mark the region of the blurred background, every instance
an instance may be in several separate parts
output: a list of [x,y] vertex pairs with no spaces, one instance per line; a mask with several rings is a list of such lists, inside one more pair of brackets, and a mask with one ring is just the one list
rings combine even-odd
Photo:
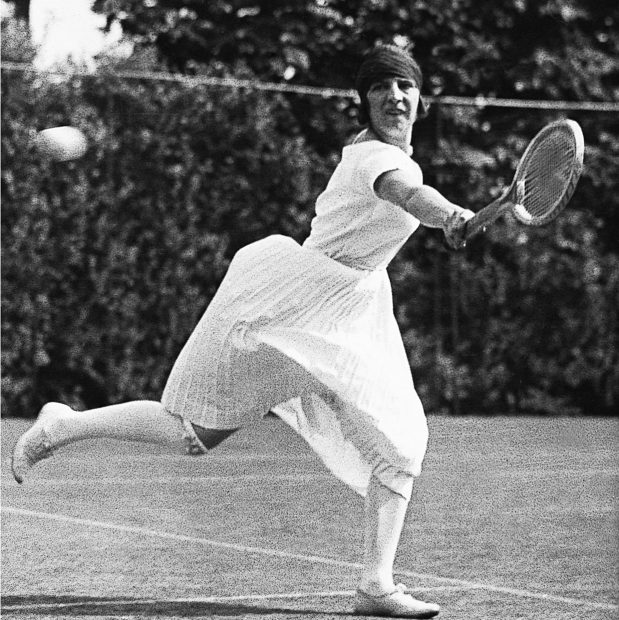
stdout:
[[[158,399],[175,358],[217,288],[236,249],[269,234],[282,233],[301,241],[308,235],[315,201],[339,160],[342,146],[359,130],[353,80],[361,55],[379,40],[409,46],[424,71],[423,92],[431,104],[430,115],[415,126],[414,153],[428,183],[459,204],[477,211],[508,184],[527,142],[548,121],[571,117],[581,124],[586,140],[585,169],[571,204],[557,221],[544,228],[525,228],[508,216],[457,254],[446,250],[439,230],[419,229],[390,266],[396,312],[418,390],[429,414],[616,415],[619,410],[619,5],[609,0],[495,0],[491,1],[299,0],[248,1],[114,0],[13,1],[2,4],[2,416],[32,417],[46,400],[60,400],[80,408],[139,398]],[[34,131],[67,124],[84,130],[91,147],[81,160],[62,163],[45,161],[33,146]]]

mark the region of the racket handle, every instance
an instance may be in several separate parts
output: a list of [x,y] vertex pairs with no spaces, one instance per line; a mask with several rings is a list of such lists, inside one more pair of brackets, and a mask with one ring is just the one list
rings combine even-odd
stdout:
[[504,194],[482,209],[466,222],[464,232],[464,236],[467,240],[479,233],[484,231],[486,227],[495,221],[506,211],[512,206],[512,202],[506,198],[506,194]]

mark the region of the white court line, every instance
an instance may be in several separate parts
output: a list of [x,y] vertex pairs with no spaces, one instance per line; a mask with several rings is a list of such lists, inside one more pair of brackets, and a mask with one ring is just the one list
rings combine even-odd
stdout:
[[[267,556],[341,567],[359,569],[363,567],[360,563],[351,562],[325,557],[229,543],[210,539],[166,532],[135,526],[129,526],[56,514],[11,507],[2,507],[1,510],[6,513],[104,529],[148,536],[232,550],[244,553],[253,553]],[[541,592],[537,592],[470,581],[417,572],[395,569],[396,574],[419,579],[428,579],[440,581],[450,585],[471,589],[478,589],[521,597],[598,609],[613,610],[619,609],[618,605],[613,604],[559,596]]]
[[[616,467],[612,468],[553,468],[551,465],[548,469],[521,471],[518,475],[530,478],[537,478],[535,477],[547,478],[550,476],[556,476],[563,477],[571,475],[581,478],[600,475],[603,476],[615,476],[619,475],[619,468]],[[513,477],[513,471],[505,470],[487,470],[480,468],[475,471],[476,476],[489,475],[487,476]]]
[[[320,464],[320,460],[312,454],[270,454],[223,452],[214,452],[207,455],[188,455],[184,453],[163,452],[153,453],[148,452],[131,454],[131,459],[135,461],[151,461],[154,459],[168,461],[177,461],[185,463],[190,462],[188,459],[194,459],[198,462],[202,459],[207,459],[210,461],[230,461],[236,463],[250,461],[266,461],[270,462],[274,461],[315,462]],[[72,454],[66,451],[63,455],[63,459],[69,460],[73,459],[82,462],[83,456],[76,451]],[[111,459],[121,460],[123,453],[111,454]]]
[[[87,486],[108,484],[118,486],[123,486],[164,484],[205,484],[221,482],[258,481],[265,483],[325,481],[336,481],[331,473],[306,473],[302,472],[289,474],[241,474],[233,472],[229,474],[198,476],[164,476],[155,478],[110,476],[106,477],[53,478],[32,478],[27,481],[29,486],[37,485],[44,486],[54,485],[67,486]],[[607,475],[612,476],[619,475],[619,470],[595,469],[597,470],[573,470],[583,477],[595,475]],[[554,474],[562,476],[570,471],[556,472],[549,471],[542,474],[546,478]],[[13,482],[12,476],[7,475],[2,478]],[[485,475],[482,471],[479,476]],[[498,473],[493,471],[493,475]]]
[[238,474],[232,473],[228,475],[183,476],[147,478],[108,477],[78,478],[40,478],[27,480],[29,486],[35,485],[47,486],[51,485],[74,486],[89,486],[103,484],[110,484],[120,486],[189,483],[198,483],[196,484],[219,482],[258,481],[266,483],[271,482],[277,483],[284,482],[308,482],[314,480],[335,480],[332,474],[326,473],[306,474],[308,473],[288,474]]

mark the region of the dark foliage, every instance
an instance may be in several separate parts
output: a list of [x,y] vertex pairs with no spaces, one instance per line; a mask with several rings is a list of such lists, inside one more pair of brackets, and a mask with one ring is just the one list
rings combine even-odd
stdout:
[[[56,399],[85,407],[134,398],[158,398],[174,358],[216,289],[235,250],[266,234],[283,233],[302,241],[308,232],[314,201],[338,160],[340,147],[357,125],[351,101],[116,79],[112,72],[62,82],[2,71],[2,310],[3,414],[32,415],[45,400]],[[438,231],[423,230],[414,236],[391,266],[395,306],[418,388],[428,410],[458,413],[615,413],[619,399],[619,214],[617,207],[619,136],[616,119],[607,113],[571,113],[583,126],[587,143],[586,170],[570,207],[558,221],[543,229],[522,228],[507,218],[458,255],[447,252]],[[604,100],[617,96],[617,9],[609,3],[567,3],[505,0],[487,6],[466,2],[418,2],[410,10],[398,2],[269,2],[190,2],[102,2],[143,46],[129,63],[139,64],[154,46],[169,67],[192,74],[256,76],[260,79],[348,87],[361,52],[374,42],[407,32],[425,72],[427,94]],[[436,106],[416,131],[415,153],[428,181],[457,203],[476,209],[484,205],[509,178],[526,142],[543,125],[561,112]],[[32,147],[32,131],[61,123],[78,126],[87,133],[92,146],[84,159],[63,165],[43,161]],[[3,57],[8,60],[29,58],[14,23],[4,23]]]

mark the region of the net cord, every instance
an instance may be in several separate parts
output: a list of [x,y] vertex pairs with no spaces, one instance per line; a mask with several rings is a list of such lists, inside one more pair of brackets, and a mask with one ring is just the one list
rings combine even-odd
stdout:
[[[202,75],[196,76],[161,72],[127,71],[108,72],[102,71],[96,73],[83,69],[74,68],[40,69],[28,63],[4,61],[0,64],[1,71],[72,77],[95,77],[108,75],[127,80],[140,80],[179,83],[189,87],[205,86],[210,87],[220,87],[296,94],[326,98],[345,98],[358,101],[357,92],[352,89],[321,87],[297,84],[269,82],[231,77],[223,78]],[[534,100],[477,96],[476,97],[424,95],[425,101],[431,104],[482,108],[487,107],[497,107],[567,111],[619,112],[619,102],[595,101]]]

